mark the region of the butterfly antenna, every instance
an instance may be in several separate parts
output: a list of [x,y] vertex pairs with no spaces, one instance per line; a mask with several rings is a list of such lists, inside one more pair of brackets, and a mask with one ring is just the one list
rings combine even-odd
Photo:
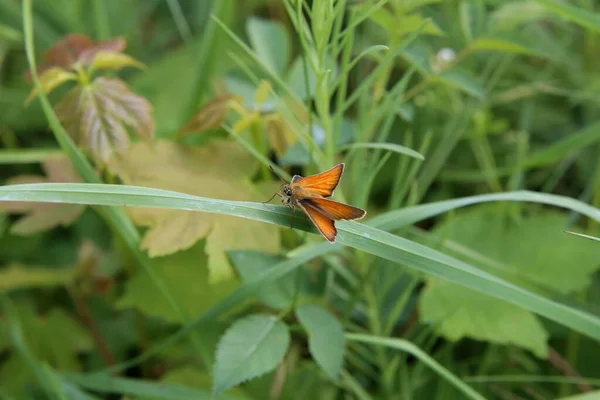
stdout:
[[279,179],[284,183],[288,183],[281,177],[282,176],[278,174],[270,164],[269,167],[276,176],[280,178]]

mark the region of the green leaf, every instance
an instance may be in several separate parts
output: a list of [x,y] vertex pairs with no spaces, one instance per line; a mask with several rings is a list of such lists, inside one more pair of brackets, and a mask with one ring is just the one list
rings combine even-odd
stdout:
[[[78,357],[80,352],[90,351],[93,347],[93,342],[88,332],[65,312],[55,308],[43,316],[37,315],[31,306],[23,304],[16,308],[20,323],[24,341],[36,358],[42,360],[59,369],[69,371],[77,371],[82,368]],[[12,375],[11,369],[4,364],[0,370],[0,380]],[[9,323],[4,319],[0,324],[5,323]],[[15,353],[12,357],[20,358]]]
[[290,342],[290,335],[286,325],[273,316],[263,315],[251,315],[235,322],[220,340],[217,351],[213,374],[214,376],[213,393],[217,395],[226,390],[245,381],[249,380],[269,372],[273,370],[283,358]]
[[[190,249],[178,252],[170,256],[158,258],[153,268],[160,276],[163,283],[173,294],[175,298],[184,308],[187,314],[191,316],[197,316],[204,312],[232,291],[239,284],[234,280],[230,280],[209,284],[209,273],[207,256],[204,251],[204,242],[199,242]],[[139,270],[126,284],[124,293],[117,303],[119,308],[125,308],[132,307],[147,315],[163,319],[172,323],[183,323],[182,317],[177,313],[162,299],[158,290],[148,275]]]
[[20,289],[61,286],[65,286],[71,283],[75,280],[77,271],[73,268],[53,268],[33,267],[17,264],[13,264],[0,269],[0,293]]
[[[600,267],[597,261],[600,254],[600,248],[592,242],[574,240],[562,232],[567,223],[567,216],[551,211],[541,211],[516,223],[508,219],[498,206],[479,206],[471,210],[460,213],[436,228],[435,233],[445,242],[451,243],[453,249],[465,249],[456,253],[458,257],[493,268],[497,275],[504,276],[510,280],[523,283],[565,295],[583,290],[590,282],[592,274]],[[421,316],[424,321],[433,323],[437,332],[451,340],[467,337],[503,344],[510,344],[526,348],[543,359],[547,356],[547,333],[536,317],[527,311],[507,303],[438,279],[431,278],[421,298]]]
[[597,14],[576,6],[572,5],[565,1],[555,0],[530,0],[542,5],[558,16],[569,20],[594,31],[600,31],[600,16]]
[[568,224],[568,216],[559,212],[543,210],[529,216],[524,216],[518,223],[511,220],[501,207],[491,205],[487,206],[481,205],[470,210],[458,213],[452,218],[436,227],[435,233],[443,241],[451,241],[466,249],[464,254],[457,253],[458,257],[477,263],[477,256],[468,257],[473,253],[482,255],[487,260],[478,261],[483,267],[490,266],[494,272],[514,281],[531,284],[564,295],[580,292],[588,286],[595,271],[599,270],[600,248],[594,242],[579,240],[563,233]]
[[126,67],[133,67],[141,69],[145,68],[144,64],[125,54],[119,52],[101,51],[95,54],[89,66],[89,73],[91,73],[99,70],[118,71]]
[[392,143],[379,143],[373,142],[371,143],[354,143],[342,146],[342,150],[346,149],[355,148],[361,148],[380,149],[401,154],[407,155],[414,158],[421,160],[425,159],[421,154],[407,147]]
[[308,74],[308,94],[306,88],[304,64],[301,56],[298,56],[293,62],[287,74],[286,83],[295,94],[301,99],[306,99],[312,97],[315,92],[317,81],[317,79],[312,68],[308,67],[307,76]]
[[[233,265],[244,282],[251,281],[264,272],[269,270],[275,265],[284,260],[284,258],[271,255],[256,251],[248,250],[241,250],[237,251],[229,251],[228,255]],[[286,309],[291,306],[295,289],[294,276],[290,275],[276,282],[265,286],[256,296],[266,305],[276,309]]]
[[308,334],[309,349],[313,358],[326,374],[333,380],[338,380],[343,364],[345,348],[345,340],[342,326],[335,317],[326,310],[321,307],[314,305],[306,305],[299,307],[296,311],[296,316]]
[[289,61],[289,41],[287,32],[281,24],[257,18],[250,18],[247,23],[246,28],[250,42],[257,55],[270,71],[279,75],[282,75],[286,68]]
[[[43,72],[39,78],[40,84],[44,93],[49,94],[56,88],[66,82],[71,81],[77,81],[77,76],[73,73],[58,67],[53,67]],[[25,105],[29,105],[33,99],[37,97],[38,93],[37,87],[34,87],[30,93],[25,101]]]
[[456,341],[465,337],[500,344],[517,346],[531,351],[540,358],[546,358],[548,348],[547,343],[548,335],[541,323],[533,314],[521,308],[505,302],[459,286],[450,282],[439,279],[431,278],[427,280],[427,288],[422,292],[419,302],[419,315],[422,322],[431,325],[437,333],[452,341]]
[[128,150],[130,143],[127,127],[131,127],[139,138],[150,140],[154,135],[154,124],[151,114],[151,106],[148,101],[132,92],[126,84],[120,80],[115,78],[97,77],[92,84],[84,86],[77,86],[69,91],[55,107],[56,114],[67,131],[77,144],[90,150],[99,163],[107,163],[114,152],[123,153]]
[[485,93],[484,89],[477,78],[471,74],[471,72],[465,69],[454,67],[454,68],[441,72],[436,78],[440,81],[450,86],[458,89],[479,99],[483,99],[485,97]]

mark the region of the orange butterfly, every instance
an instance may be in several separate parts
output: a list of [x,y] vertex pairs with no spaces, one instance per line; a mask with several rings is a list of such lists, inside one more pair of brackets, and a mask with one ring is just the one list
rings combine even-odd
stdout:
[[[294,175],[290,184],[284,183],[278,192],[273,195],[267,202],[271,201],[275,195],[280,196],[284,205],[293,209],[300,208],[308,216],[319,231],[329,242],[335,242],[337,232],[334,221],[341,220],[354,220],[363,218],[366,214],[365,210],[328,199],[332,195],[340,180],[345,165],[341,163],[330,169],[318,174],[306,177]],[[276,175],[283,179],[271,168]]]

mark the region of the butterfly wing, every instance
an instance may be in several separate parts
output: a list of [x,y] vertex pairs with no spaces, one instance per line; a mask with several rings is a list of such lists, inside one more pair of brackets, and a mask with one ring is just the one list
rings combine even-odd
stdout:
[[366,214],[366,211],[362,209],[342,203],[327,199],[321,198],[306,198],[298,201],[305,206],[305,208],[317,209],[318,210],[327,217],[333,220],[354,220],[363,218]]
[[331,243],[335,242],[335,240],[337,233],[333,220],[320,212],[318,209],[312,206],[308,203],[304,203],[301,201],[297,203],[302,210],[303,210],[317,228],[322,235]]
[[305,197],[329,197],[333,195],[334,190],[338,185],[344,169],[344,164],[342,163],[330,169],[321,173],[306,177],[294,176],[290,185],[296,197],[300,198]]

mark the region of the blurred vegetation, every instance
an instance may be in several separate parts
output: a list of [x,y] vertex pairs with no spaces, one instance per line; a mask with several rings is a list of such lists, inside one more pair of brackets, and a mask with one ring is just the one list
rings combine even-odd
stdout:
[[[0,335],[0,399],[453,399],[600,399],[600,245],[597,241],[600,217],[600,3],[590,0],[242,0],[0,0]],[[281,185],[269,165],[285,178],[322,172],[342,161],[346,168],[334,198],[368,210],[363,222],[338,222],[338,243],[328,244],[304,218],[278,205],[262,205]]]

